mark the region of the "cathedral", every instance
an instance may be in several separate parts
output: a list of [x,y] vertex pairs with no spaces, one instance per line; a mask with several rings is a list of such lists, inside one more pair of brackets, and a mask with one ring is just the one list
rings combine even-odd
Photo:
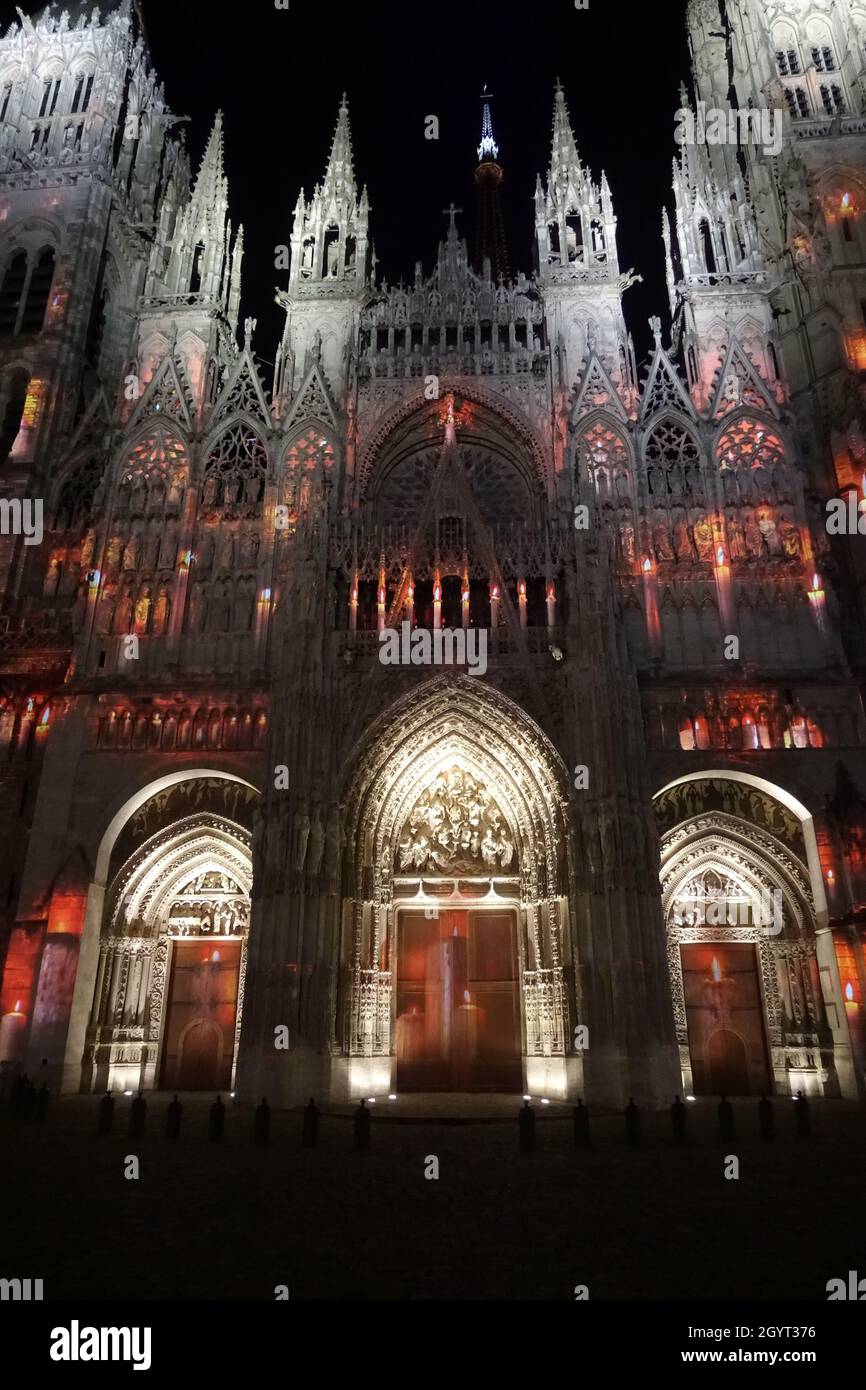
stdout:
[[675,1094],[863,1097],[866,1078],[866,553],[866,5],[853,0],[687,0],[691,72],[670,119],[673,186],[648,235],[666,264],[668,300],[651,321],[653,349],[640,369],[626,320],[635,272],[619,263],[615,203],[605,174],[584,165],[563,86],[553,88],[552,139],[524,205],[534,224],[534,264],[512,269],[499,199],[507,158],[485,93],[478,150],[466,132],[477,207],[447,210],[435,263],[392,285],[377,264],[362,148],[353,147],[347,96],[321,139],[321,182],[297,193],[290,244],[275,249],[274,291],[286,321],[267,376],[253,349],[256,320],[240,321],[245,233],[233,218],[219,112],[197,170],[150,56],[137,5],[69,3],[19,17],[0,39],[0,981],[0,1070],[43,1071],[61,1091],[220,1091],[282,1107],[439,1093],[668,1105]]

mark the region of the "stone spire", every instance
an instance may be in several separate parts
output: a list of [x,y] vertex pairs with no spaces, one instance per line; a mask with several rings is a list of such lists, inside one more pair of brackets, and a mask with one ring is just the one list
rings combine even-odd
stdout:
[[168,185],[159,221],[159,232],[152,250],[147,295],[190,297],[183,308],[216,306],[236,331],[240,289],[240,269],[243,252],[243,234],[240,228],[232,247],[232,231],[228,208],[228,183],[224,166],[223,115],[218,110],[194,185],[178,188],[174,182]]
[[488,264],[494,280],[510,278],[510,268],[502,208],[501,193],[503,169],[499,159],[499,147],[494,136],[491,110],[492,96],[485,85],[481,98],[483,104],[481,140],[477,150],[479,160],[474,176],[478,191],[475,253],[478,266],[486,270]]
[[582,167],[562,87],[557,81],[555,90],[551,160],[545,189],[539,176],[536,188],[536,229],[539,265],[543,275],[553,273],[554,268],[576,265],[594,272],[594,279],[617,278],[619,273],[616,243],[616,224],[609,187],[603,172],[599,183],[594,183],[589,170]]
[[214,123],[202,161],[194,189],[192,201],[207,209],[213,209],[227,205],[228,187],[224,169],[223,112],[218,110],[215,117]]
[[560,200],[576,202],[583,182],[583,172],[562,85],[557,81],[555,89],[551,161],[548,177],[549,191],[554,189]]
[[291,249],[290,291],[298,284],[314,284],[323,280],[342,280],[363,283],[366,277],[368,242],[369,205],[366,188],[359,195],[355,178],[347,98],[344,93],[338,112],[338,118],[323,182],[315,187],[311,199],[307,202],[302,189],[295,207]]
[[357,190],[355,182],[349,113],[347,96],[344,92],[342,97],[328,163],[322,187],[322,195],[329,208],[334,202],[337,206],[353,203],[357,198]]

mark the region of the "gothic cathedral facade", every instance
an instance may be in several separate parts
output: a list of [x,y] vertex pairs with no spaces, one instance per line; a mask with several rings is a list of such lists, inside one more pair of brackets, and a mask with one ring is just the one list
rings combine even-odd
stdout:
[[556,85],[549,167],[535,188],[535,267],[503,275],[497,151],[487,111],[476,179],[493,252],[471,259],[452,206],[435,265],[394,288],[378,274],[344,97],[320,185],[297,199],[291,243],[276,260],[286,327],[268,380],[253,353],[254,319],[239,326],[244,231],[231,223],[219,113],[196,174],[128,1],[19,18],[0,40],[0,583],[0,805],[0,1066],[48,1069],[65,1091],[218,1089],[284,1106],[414,1091],[511,1092],[556,1100],[669,1103],[675,1093],[863,1095],[866,976],[866,568],[858,526],[866,476],[866,7],[858,0],[687,0],[693,83],[677,114],[672,200],[661,216],[671,329],[652,319],[654,350],[640,372],[622,308],[635,274],[620,265],[612,191],[582,163],[563,90]]

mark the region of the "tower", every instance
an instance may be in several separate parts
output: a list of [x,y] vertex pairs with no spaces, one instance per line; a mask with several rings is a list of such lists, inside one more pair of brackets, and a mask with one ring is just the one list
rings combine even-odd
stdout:
[[620,273],[616,239],[616,219],[605,173],[598,184],[581,163],[562,87],[558,82],[555,91],[551,160],[545,186],[538,176],[535,195],[536,247],[539,281],[543,288],[549,338],[555,358],[554,379],[559,390],[571,391],[581,362],[593,346],[622,390],[628,377],[628,339],[622,311],[622,294],[634,281],[633,273]]
[[[783,368],[802,439],[821,485],[847,486],[862,475],[866,451],[866,410],[859,381],[866,363],[866,169],[861,128],[866,91],[862,59],[866,39],[862,6],[843,0],[812,10],[795,0],[769,6],[762,0],[738,0],[720,7],[705,0],[689,0],[687,19],[696,97],[731,118],[727,138],[708,140],[706,151],[717,187],[724,188],[741,176],[756,219],[772,289],[772,305]],[[769,148],[748,120],[772,116],[781,124],[781,149]]]
[[510,269],[503,217],[501,195],[504,172],[499,159],[499,147],[494,138],[491,110],[492,96],[485,85],[481,98],[483,106],[481,139],[477,150],[479,162],[473,175],[478,192],[475,253],[479,270],[488,259],[494,281],[510,279]]
[[278,301],[286,310],[287,320],[279,357],[275,395],[282,408],[304,381],[314,359],[320,361],[333,390],[341,397],[347,387],[349,354],[356,337],[359,309],[369,284],[371,251],[368,236],[370,206],[365,186],[359,194],[355,179],[348,102],[343,95],[323,183],[316,185],[309,202],[301,189],[295,209],[291,242],[288,292],[278,292]]
[[208,367],[219,355],[225,333],[232,341],[237,335],[244,231],[240,226],[233,242],[228,203],[228,182],[224,170],[223,112],[217,112],[197,178],[190,189],[187,165],[176,160],[164,187],[158,211],[157,230],[151,252],[145,288],[138,312],[138,355],[136,368],[145,387],[168,349],[176,351],[198,412],[208,391],[213,399],[215,380],[207,381]]
[[[684,142],[679,159],[673,162],[675,221],[673,235],[666,210],[662,217],[671,312],[677,336],[683,348],[689,386],[698,410],[706,409],[729,344],[735,337],[748,353],[755,368],[772,389],[782,392],[774,342],[773,281],[763,256],[756,219],[742,175],[736,166],[721,187],[717,182],[704,144]],[[681,113],[691,117],[683,91]]]

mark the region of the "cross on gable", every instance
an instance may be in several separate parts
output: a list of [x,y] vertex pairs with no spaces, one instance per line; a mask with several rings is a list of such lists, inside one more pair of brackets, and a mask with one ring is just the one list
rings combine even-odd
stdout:
[[449,231],[456,231],[456,214],[463,214],[463,208],[454,206],[453,198],[450,206],[442,211],[443,215],[450,216],[450,222]]

